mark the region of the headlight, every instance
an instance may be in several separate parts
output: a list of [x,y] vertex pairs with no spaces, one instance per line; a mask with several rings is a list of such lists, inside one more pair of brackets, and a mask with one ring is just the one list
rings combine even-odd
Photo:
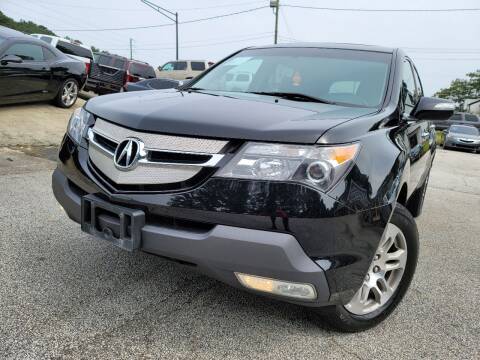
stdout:
[[76,143],[80,144],[83,136],[85,135],[86,129],[88,125],[91,114],[82,108],[77,108],[73,113],[69,121],[67,131],[70,136]]
[[242,148],[228,164],[215,175],[219,177],[282,181],[298,181],[319,188],[324,191],[329,190],[350,168],[360,148],[359,144],[353,144],[338,146],[310,146],[262,143],[247,143]]

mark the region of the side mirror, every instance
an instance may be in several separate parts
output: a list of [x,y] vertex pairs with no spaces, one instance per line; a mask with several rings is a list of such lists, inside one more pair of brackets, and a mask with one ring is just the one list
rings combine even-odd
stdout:
[[449,100],[437,98],[429,97],[422,97],[412,112],[413,117],[419,120],[448,120],[454,113],[455,107],[455,103]]
[[5,55],[0,61],[1,65],[6,65],[9,63],[22,63],[23,61],[23,59],[18,56],[14,55]]

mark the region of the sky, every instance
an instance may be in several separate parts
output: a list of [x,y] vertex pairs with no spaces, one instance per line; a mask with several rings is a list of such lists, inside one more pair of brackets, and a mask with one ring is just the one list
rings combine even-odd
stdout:
[[[480,69],[480,11],[414,12],[385,12],[329,11],[281,6],[279,21],[279,42],[301,41],[359,43],[404,48],[415,63],[422,79],[426,95],[431,95],[457,78],[464,78],[466,73]],[[129,56],[129,40],[133,39],[133,58],[148,62],[155,67],[175,59],[175,27],[172,21],[137,0],[0,0],[0,10],[16,20],[30,20],[46,26],[62,37],[67,35],[84,43],[122,55]],[[202,59],[216,61],[243,47],[272,44],[275,16],[269,7],[224,18],[179,25],[180,59]],[[280,5],[289,5],[357,9],[465,9],[480,8],[480,0],[402,0],[280,0]],[[180,22],[247,10],[269,5],[270,0],[151,0],[155,3],[173,12],[178,12]],[[112,30],[97,30],[136,26],[165,25],[146,29]]]

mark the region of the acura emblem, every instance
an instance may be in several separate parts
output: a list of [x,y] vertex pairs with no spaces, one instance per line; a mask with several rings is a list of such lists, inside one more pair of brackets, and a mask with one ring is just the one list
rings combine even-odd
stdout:
[[114,163],[117,168],[121,170],[129,170],[135,167],[139,159],[143,156],[144,150],[143,151],[144,144],[139,140],[132,138],[127,138],[118,144],[114,156]]

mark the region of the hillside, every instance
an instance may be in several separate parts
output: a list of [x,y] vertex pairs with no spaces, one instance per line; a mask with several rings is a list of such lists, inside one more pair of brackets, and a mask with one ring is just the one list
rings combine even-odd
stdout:
[[23,20],[17,21],[7,16],[2,12],[0,10],[0,25],[8,27],[28,34],[37,33],[53,35],[57,35],[43,25],[39,25],[31,21],[27,21]]

